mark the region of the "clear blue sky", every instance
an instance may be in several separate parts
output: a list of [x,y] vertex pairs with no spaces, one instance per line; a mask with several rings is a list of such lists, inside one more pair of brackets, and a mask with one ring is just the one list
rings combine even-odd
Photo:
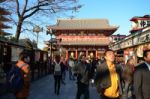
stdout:
[[117,34],[123,34],[128,35],[131,28],[131,24],[130,19],[135,16],[142,16],[146,14],[150,14],[150,1],[148,0],[79,0],[80,2],[80,4],[84,4],[84,6],[80,9],[78,13],[75,14],[77,18],[105,18],[109,20],[110,24],[111,25],[115,25],[119,26],[119,29],[114,33]]

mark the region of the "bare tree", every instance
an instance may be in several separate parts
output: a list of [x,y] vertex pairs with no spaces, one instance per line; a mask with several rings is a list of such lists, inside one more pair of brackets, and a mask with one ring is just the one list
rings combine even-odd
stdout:
[[12,21],[16,24],[16,32],[15,37],[17,42],[18,41],[20,36],[21,30],[22,32],[22,27],[24,23],[30,23],[30,24],[34,21],[27,22],[28,19],[32,17],[43,16],[50,16],[50,15],[62,12],[77,10],[82,7],[80,6],[82,5],[76,5],[77,0],[8,0],[8,2],[3,6],[8,7],[8,9],[12,11],[12,14],[14,11],[14,15],[16,15],[11,17],[16,21]]

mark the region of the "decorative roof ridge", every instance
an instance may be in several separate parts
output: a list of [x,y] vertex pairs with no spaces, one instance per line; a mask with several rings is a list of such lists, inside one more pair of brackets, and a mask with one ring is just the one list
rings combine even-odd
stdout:
[[[105,25],[107,25],[107,26],[111,26],[111,27],[119,28],[120,26],[119,25],[111,25],[109,21],[107,18],[74,18],[74,19],[69,19],[69,18],[59,18],[57,19],[57,23],[54,25],[53,26],[58,26],[60,24],[60,22],[62,22],[62,21],[102,21],[102,20],[105,21],[106,23]],[[51,26],[52,26],[52,25]]]
[[92,18],[84,18],[86,19],[82,18],[68,19],[64,18],[60,18],[58,19],[57,20],[57,21],[55,25],[49,25],[48,28],[59,30],[72,30],[76,29],[77,30],[82,30],[80,29],[85,30],[114,30],[112,31],[113,33],[120,27],[117,25],[112,25],[110,24],[108,19],[104,18],[103,19],[97,18],[96,19]]
[[104,18],[72,18],[74,19],[66,18],[59,18],[56,20],[65,20],[63,21],[68,20],[93,20],[91,21],[96,20],[104,20],[108,21],[108,19]]

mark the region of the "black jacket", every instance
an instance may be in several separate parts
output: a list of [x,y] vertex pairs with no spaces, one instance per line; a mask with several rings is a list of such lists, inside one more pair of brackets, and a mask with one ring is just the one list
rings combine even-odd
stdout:
[[[95,78],[95,82],[98,92],[101,92],[103,95],[103,91],[111,86],[111,82],[110,73],[107,65],[105,61],[104,63],[103,63],[97,67],[97,70]],[[122,94],[122,90],[121,83],[122,77],[121,73],[122,71],[122,67],[120,65],[116,65],[115,63],[116,69],[116,71],[118,75],[118,80],[119,78],[118,82],[119,86],[119,90],[120,96]]]
[[134,77],[134,85],[133,83],[134,88],[134,92],[136,99],[150,99],[150,70],[149,70],[147,65],[144,63],[143,63],[139,65],[135,68]]
[[73,70],[74,70],[74,71],[77,75],[77,82],[80,82],[88,85],[89,83],[90,77],[89,73],[90,75],[90,64],[88,63],[79,61],[75,66]]

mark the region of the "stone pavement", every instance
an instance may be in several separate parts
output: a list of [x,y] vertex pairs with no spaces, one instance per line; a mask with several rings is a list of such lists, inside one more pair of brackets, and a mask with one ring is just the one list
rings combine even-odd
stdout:
[[[75,99],[76,93],[76,81],[73,81],[69,80],[69,77],[66,77],[66,82],[65,80],[66,84],[64,85],[65,84],[61,84],[61,88],[60,95],[58,95],[58,96],[54,94],[54,80],[52,75],[47,75],[49,76],[44,77],[39,80],[33,82],[31,88],[30,95],[28,99]],[[96,91],[95,87],[90,87],[90,99],[99,99],[99,96]],[[0,96],[0,99],[15,99],[13,95],[11,94],[5,94],[7,95]]]

